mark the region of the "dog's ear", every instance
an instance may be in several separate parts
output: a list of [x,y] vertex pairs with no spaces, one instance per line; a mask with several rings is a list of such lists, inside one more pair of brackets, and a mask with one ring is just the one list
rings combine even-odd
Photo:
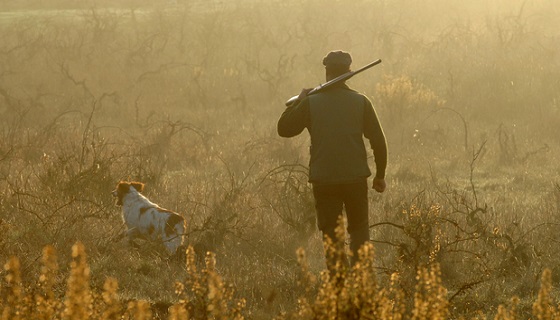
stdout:
[[142,192],[144,188],[144,184],[139,182],[131,182],[130,185],[131,186],[135,188],[138,192]]
[[117,192],[121,194],[128,192],[129,186],[130,188],[130,183],[129,183],[125,181],[120,181],[117,186]]

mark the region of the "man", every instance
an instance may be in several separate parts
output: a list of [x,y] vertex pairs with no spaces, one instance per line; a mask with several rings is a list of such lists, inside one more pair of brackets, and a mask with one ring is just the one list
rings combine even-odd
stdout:
[[[371,102],[366,96],[349,88],[343,81],[314,95],[306,95],[312,89],[303,89],[296,102],[286,108],[278,122],[278,134],[283,137],[292,137],[298,135],[307,127],[311,140],[309,170],[309,180],[312,184],[316,210],[318,227],[326,238],[336,241],[335,230],[339,218],[345,208],[352,255],[352,264],[356,262],[358,249],[369,240],[369,232],[367,179],[371,174],[367,161],[367,154],[363,137],[368,139],[373,150],[376,167],[376,174],[373,180],[373,189],[380,193],[384,192],[386,185],[384,178],[387,161],[387,148],[385,136]],[[332,51],[323,58],[327,82],[349,71],[352,60],[350,53],[342,51]]]

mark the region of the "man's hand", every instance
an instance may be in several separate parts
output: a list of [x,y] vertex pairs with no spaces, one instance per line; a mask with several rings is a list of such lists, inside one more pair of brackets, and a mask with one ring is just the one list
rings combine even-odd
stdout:
[[304,88],[300,93],[297,99],[298,100],[300,101],[306,97],[307,97],[308,93],[313,89],[311,88]]
[[386,187],[386,183],[384,179],[380,178],[374,178],[372,188],[376,191],[380,193],[382,193],[385,191]]

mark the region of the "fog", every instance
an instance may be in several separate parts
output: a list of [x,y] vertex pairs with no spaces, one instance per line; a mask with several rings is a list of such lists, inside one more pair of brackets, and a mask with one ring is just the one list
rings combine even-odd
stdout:
[[[350,51],[354,70],[380,58],[383,63],[348,80],[349,86],[367,95],[374,104],[389,143],[388,191],[381,195],[370,192],[370,234],[376,249],[376,272],[382,287],[393,272],[401,276],[401,288],[413,288],[417,269],[436,260],[441,267],[442,284],[449,290],[451,316],[473,316],[479,309],[491,316],[500,304],[516,295],[522,299],[521,314],[529,315],[542,270],[552,268],[554,285],[558,284],[558,222],[560,191],[558,171],[560,124],[560,9],[557,0],[528,1],[382,0],[232,1],[107,1],[21,0],[0,2],[0,234],[0,261],[19,256],[25,283],[31,285],[41,272],[37,262],[45,245],[55,246],[62,266],[71,262],[71,245],[84,242],[92,272],[92,288],[101,288],[107,275],[117,278],[122,299],[143,299],[153,302],[175,303],[174,282],[186,275],[182,265],[169,263],[158,246],[144,243],[138,250],[128,248],[125,241],[114,240],[121,230],[121,210],[109,195],[119,180],[145,181],[148,198],[185,216],[188,226],[188,242],[202,258],[208,250],[215,253],[220,276],[235,287],[235,296],[247,299],[246,317],[267,319],[296,309],[298,297],[310,293],[297,286],[297,248],[305,248],[311,272],[318,275],[324,267],[321,239],[316,227],[311,188],[307,180],[309,138],[306,132],[292,140],[278,137],[275,126],[288,98],[325,81],[322,57],[332,49]],[[62,270],[57,294],[61,297],[68,268]]]

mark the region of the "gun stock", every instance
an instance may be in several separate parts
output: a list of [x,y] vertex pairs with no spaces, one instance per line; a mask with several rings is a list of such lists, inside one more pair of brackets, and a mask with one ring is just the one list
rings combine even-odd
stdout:
[[[380,58],[374,61],[359,69],[354,71],[350,71],[335,78],[312,89],[307,95],[311,95],[319,92],[333,85],[342,81],[345,81],[351,78],[357,74],[362,72],[382,62]],[[299,96],[297,95],[287,100],[285,104],[286,106],[290,106],[297,102]]]

